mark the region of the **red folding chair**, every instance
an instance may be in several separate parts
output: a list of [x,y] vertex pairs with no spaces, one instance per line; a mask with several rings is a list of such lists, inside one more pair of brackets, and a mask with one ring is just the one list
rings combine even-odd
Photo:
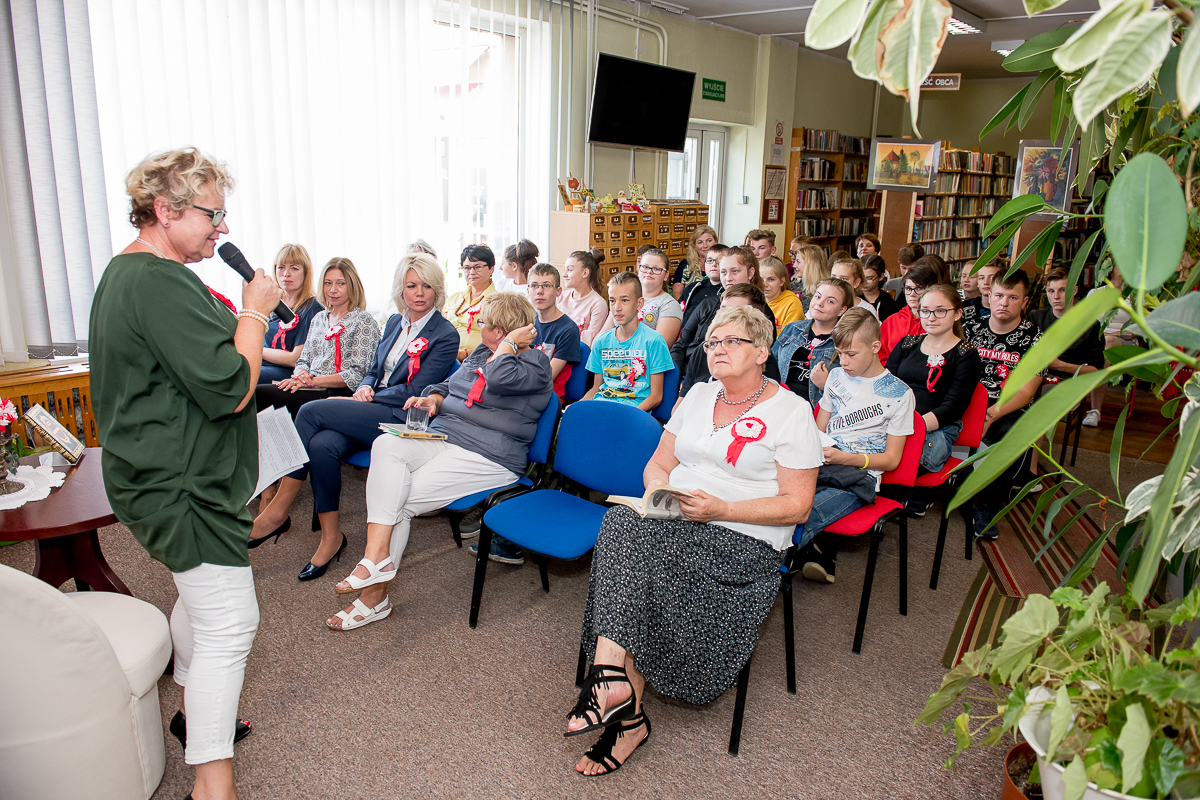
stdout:
[[[987,388],[978,383],[962,420],[963,427],[954,445],[968,448],[969,454],[973,454],[981,443],[988,402]],[[915,487],[923,494],[934,494],[937,501],[948,502],[957,488],[963,473],[950,474],[964,460],[951,456],[941,470],[916,477]],[[948,513],[942,513],[939,532],[930,581],[930,588],[936,590],[946,540],[948,524]],[[972,515],[970,506],[964,505],[963,510],[966,531],[965,559],[972,560],[972,545],[974,536]]]
[[907,616],[907,515],[905,504],[915,482],[925,437],[925,424],[921,415],[913,411],[914,433],[907,438],[900,463],[895,470],[883,473],[880,493],[873,504],[857,509],[827,527],[825,532],[851,537],[870,534],[871,541],[852,651],[860,654],[873,581],[884,524],[890,521],[898,521],[900,533],[899,578],[899,613]]

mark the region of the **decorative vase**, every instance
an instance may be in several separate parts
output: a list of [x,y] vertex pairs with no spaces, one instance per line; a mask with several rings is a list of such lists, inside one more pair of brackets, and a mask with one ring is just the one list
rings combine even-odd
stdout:
[[24,484],[10,478],[10,473],[15,475],[18,462],[11,445],[15,437],[10,425],[0,429],[0,496],[14,493],[24,488]]

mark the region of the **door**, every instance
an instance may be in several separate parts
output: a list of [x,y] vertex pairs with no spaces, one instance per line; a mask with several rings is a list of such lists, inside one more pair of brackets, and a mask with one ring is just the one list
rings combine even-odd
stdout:
[[715,230],[720,230],[724,192],[725,164],[728,139],[728,129],[724,127],[695,124],[689,127],[683,153],[668,153],[668,174],[667,179],[668,199],[688,199],[697,200],[709,206],[709,223]]

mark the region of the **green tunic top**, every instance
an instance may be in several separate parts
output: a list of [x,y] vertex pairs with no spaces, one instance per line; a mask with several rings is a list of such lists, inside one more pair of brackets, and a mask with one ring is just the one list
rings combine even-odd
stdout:
[[204,564],[249,567],[247,540],[253,520],[246,506],[257,483],[258,451],[256,409],[253,398],[241,412],[234,413],[250,386],[250,366],[232,343],[237,321],[195,274],[179,263],[140,252],[113,257],[99,282],[92,305],[89,338],[90,384],[102,455],[104,483],[114,513],[154,558],[176,573]]

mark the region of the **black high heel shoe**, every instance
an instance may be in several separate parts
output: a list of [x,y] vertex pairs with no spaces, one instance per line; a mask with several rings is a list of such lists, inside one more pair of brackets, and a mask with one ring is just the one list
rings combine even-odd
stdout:
[[340,556],[347,546],[348,542],[343,532],[341,544],[333,557],[323,565],[317,566],[309,562],[298,575],[298,580],[303,582],[313,580],[323,576],[326,572],[330,564],[335,560],[340,561]]
[[290,530],[291,524],[290,514],[281,525],[273,531],[265,536],[260,538],[248,537],[248,548],[253,549],[258,547],[273,538],[277,544],[278,539],[281,534]]
[[[175,736],[182,746],[186,749],[186,719],[182,712],[177,711],[169,725],[169,730],[171,734]],[[240,741],[250,734],[252,730],[251,724],[245,720],[237,720],[235,727],[235,732],[234,743]]]

